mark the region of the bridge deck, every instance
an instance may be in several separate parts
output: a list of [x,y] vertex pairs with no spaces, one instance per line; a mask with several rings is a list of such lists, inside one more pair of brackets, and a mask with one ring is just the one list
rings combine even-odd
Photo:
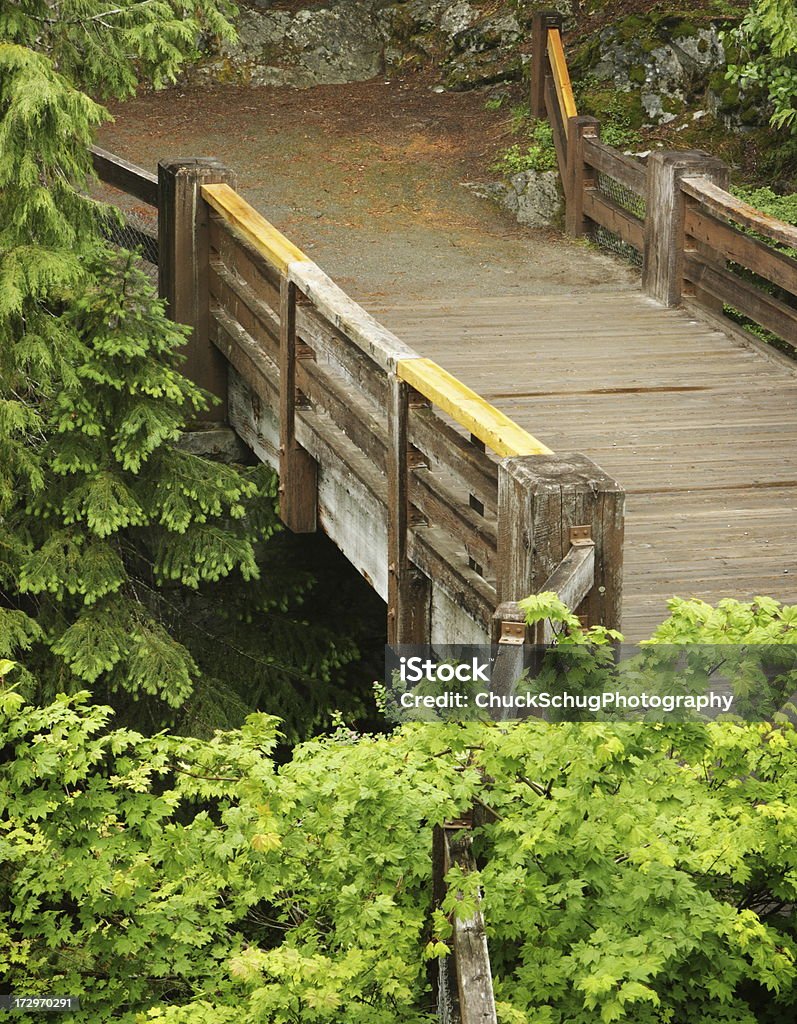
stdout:
[[698,322],[682,311],[665,309],[641,295],[627,292],[500,298],[371,308],[378,318],[424,355],[432,357],[556,451],[583,451],[627,488],[624,609],[624,631],[631,641],[646,637],[666,615],[665,600],[674,595],[716,601],[724,597],[750,598],[762,594],[797,603],[797,559],[794,536],[797,501],[797,370]]

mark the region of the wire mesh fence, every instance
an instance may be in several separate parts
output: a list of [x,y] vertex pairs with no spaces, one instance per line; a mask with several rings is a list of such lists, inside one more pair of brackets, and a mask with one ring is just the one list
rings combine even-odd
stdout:
[[157,282],[159,257],[158,240],[158,213],[156,208],[140,202],[133,197],[104,183],[97,182],[90,191],[91,198],[98,202],[114,208],[115,212],[111,212],[104,218],[103,227],[105,236],[112,245],[139,253],[140,267],[153,281]]
[[105,219],[104,231],[107,239],[114,245],[133,251],[138,251],[142,261],[150,265],[157,272],[159,256],[157,232],[157,218],[154,223],[154,231],[152,221],[139,216],[134,213],[124,213],[121,222],[115,217],[111,216]]
[[[597,171],[597,190],[620,207],[643,221],[646,215],[646,200],[622,183],[603,172]],[[615,254],[641,269],[643,260],[642,253],[610,230],[597,224],[593,236],[595,242],[602,248]]]

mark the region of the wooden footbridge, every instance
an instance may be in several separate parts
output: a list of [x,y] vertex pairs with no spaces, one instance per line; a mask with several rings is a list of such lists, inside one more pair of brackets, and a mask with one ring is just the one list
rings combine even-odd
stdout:
[[644,165],[600,142],[600,123],[577,115],[563,54],[558,16],[544,14],[534,22],[532,111],[551,120],[566,199],[568,233],[607,237],[641,264],[640,289],[590,294],[388,306],[374,311],[393,327],[388,331],[236,193],[234,173],[211,158],[162,162],[157,177],[99,150],[94,153],[99,177],[158,209],[159,284],[174,319],[194,327],[185,373],[223,400],[217,412],[280,477],[280,515],[298,533],[322,528],[386,601],[391,642],[470,642],[523,636],[514,602],[532,592],[553,588],[588,621],[623,628],[630,640],[651,634],[671,595],[750,598],[761,593],[796,602],[795,514],[797,510],[797,363],[735,321],[767,331],[784,348],[797,346],[797,228],[767,217],[728,194],[728,168],[703,152],[655,152]]

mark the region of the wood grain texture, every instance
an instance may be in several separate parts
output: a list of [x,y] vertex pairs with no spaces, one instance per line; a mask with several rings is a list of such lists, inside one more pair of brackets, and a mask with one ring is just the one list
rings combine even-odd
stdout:
[[280,427],[279,510],[282,521],[293,533],[314,533],[317,527],[318,466],[310,454],[301,447],[296,438],[296,410],[308,403],[297,386],[297,365],[300,359],[307,361],[312,357],[308,354],[300,355],[296,331],[296,287],[284,277],[281,284],[279,366],[280,395],[279,414]]
[[388,414],[387,500],[388,508],[388,602],[387,637],[389,645],[428,643],[431,609],[431,580],[409,558],[408,545],[411,516],[410,492],[411,448],[408,435],[411,389],[395,375],[389,377],[390,403]]
[[561,181],[565,181],[567,177],[567,140],[566,125],[562,118],[560,106],[552,74],[547,74],[545,80],[544,91],[547,116],[553,131],[553,139]]
[[[489,636],[492,615],[497,603],[496,589],[469,567],[466,556],[445,531],[429,527],[411,528],[408,538],[408,554],[412,562],[420,568],[428,578],[432,580],[435,588],[443,591],[455,605],[464,610],[470,619],[482,627],[485,638]],[[463,642],[461,636],[438,637],[436,642],[449,643]]]
[[[497,1024],[495,1000],[485,924],[479,899],[473,914],[465,919],[454,915],[452,940],[457,979],[459,1010],[462,1024]],[[477,866],[471,848],[470,834],[462,832],[449,836],[448,830],[444,830],[449,848],[447,862],[452,866],[457,866],[465,874],[477,871]]]
[[570,551],[570,528],[582,525],[590,525],[595,542],[594,565],[594,584],[586,600],[573,609],[588,617],[589,622],[619,629],[621,614],[624,513],[624,493],[618,483],[585,456],[578,453],[568,453],[503,459],[499,472],[498,555],[496,577],[499,603],[516,601],[544,589]]
[[147,204],[158,208],[158,176],[116,155],[96,146],[91,146],[90,149],[94,171],[99,179],[126,193],[135,197]]
[[560,600],[572,610],[577,609],[587,597],[594,584],[595,572],[595,545],[572,546],[558,566],[542,586],[541,590],[555,592]]
[[741,265],[793,294],[797,294],[797,260],[782,252],[775,250],[759,239],[746,234],[698,206],[690,204],[686,209],[685,226],[687,235],[717,251],[723,257]]
[[644,197],[646,189],[646,171],[644,166],[637,160],[602,142],[597,138],[584,138],[584,159],[591,166],[619,182],[640,197]]
[[498,464],[492,457],[478,448],[430,408],[414,408],[409,425],[409,439],[425,456],[431,466],[458,484],[466,484],[469,490],[482,504],[488,516],[495,517],[497,508]]
[[234,228],[273,266],[282,273],[286,272],[290,262],[309,261],[309,258],[247,202],[232,188],[225,184],[202,186],[202,197],[219,215],[222,219]]
[[771,331],[793,346],[797,348],[797,309],[778,299],[728,270],[713,266],[697,255],[687,253],[684,259],[683,276],[717,298],[722,304],[731,306],[766,329]]
[[[166,301],[169,318],[191,327],[191,334],[183,350],[187,360],[181,369],[184,374],[219,400],[200,416],[203,421],[223,422],[226,418],[227,382],[227,365],[210,339],[210,260],[209,209],[201,194],[204,183],[235,181],[235,175],[217,160],[197,158],[160,162],[158,167],[159,293]],[[228,184],[217,186],[232,192]]]
[[630,289],[500,297],[375,306],[373,311],[398,334],[436,360],[524,428],[543,437],[557,451],[581,451],[626,488],[622,628],[629,640],[645,639],[666,616],[668,598],[697,596],[713,603],[727,597],[748,600],[760,594],[797,604],[797,559],[793,542],[797,508],[797,364],[740,332],[733,338],[693,315],[661,305]]
[[561,31],[563,20],[562,15],[554,11],[536,11],[532,17],[530,92],[530,109],[533,117],[544,119],[546,115],[545,81],[550,71],[547,49],[547,37],[549,29],[555,28]]
[[586,165],[584,148],[587,140],[597,140],[599,133],[599,121],[592,116],[571,117],[568,126],[567,164],[567,174],[564,186],[566,205],[565,226],[568,234],[574,237],[582,236],[587,233],[588,223],[585,217],[585,195],[593,193],[597,185],[597,176],[593,168]]
[[517,425],[478,394],[432,360],[424,358],[415,358],[401,361],[397,364],[397,374],[417,391],[432,402],[435,407],[444,411],[497,454],[503,456],[550,453],[550,449]]
[[797,249],[797,226],[789,224],[766,214],[732,195],[709,178],[698,173],[681,178],[680,187],[683,192],[696,199],[709,211],[724,219],[729,220],[755,231],[774,241]]
[[497,543],[497,530],[495,520],[486,518],[468,506],[460,496],[426,468],[414,468],[409,478],[410,500],[429,523],[447,530],[453,539],[460,542],[469,557],[482,568],[481,574],[489,577],[494,565]]
[[685,195],[681,188],[681,181],[688,174],[698,174],[706,179],[727,185],[729,173],[728,167],[720,161],[704,153],[693,151],[661,150],[650,154],[647,167],[647,186],[642,289],[649,296],[667,306],[679,305],[683,290],[683,263],[685,243]]
[[547,51],[556,92],[560,112],[566,135],[568,132],[568,124],[571,118],[578,116],[577,110],[562,42],[560,29],[552,27],[548,29],[547,46]]
[[359,304],[352,299],[315,264],[303,262],[289,264],[287,271],[289,278],[322,316],[384,370],[392,372],[399,360],[418,357],[413,349],[378,322]]
[[599,225],[603,226],[641,253],[644,246],[644,222],[605,195],[593,189],[584,192],[582,198],[582,213]]

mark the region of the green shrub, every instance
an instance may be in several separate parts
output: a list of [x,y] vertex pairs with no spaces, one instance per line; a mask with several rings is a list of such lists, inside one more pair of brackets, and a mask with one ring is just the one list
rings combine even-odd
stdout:
[[[409,725],[389,736],[358,736],[346,730],[298,746],[289,765],[274,764],[277,721],[261,714],[207,741],[160,735],[148,738],[111,725],[109,709],[89,705],[86,694],[60,697],[47,708],[30,707],[9,687],[0,690],[0,853],[0,967],[18,994],[77,994],[84,1023],[168,1021],[174,1024],[421,1024],[435,1017],[425,961],[448,953],[453,917],[470,915],[481,885],[501,1024],[779,1024],[794,1017],[797,1000],[797,732],[788,724],[693,723],[688,725],[499,723]],[[797,610],[763,598],[751,603],[672,602],[672,617],[655,635],[658,642],[796,642]],[[431,827],[467,812],[476,799],[491,812],[474,837],[480,872],[466,876],[452,868],[443,910],[432,910]],[[526,603],[530,618],[549,617],[571,645],[607,639],[603,630],[582,634],[578,622],[546,594]],[[0,670],[6,684],[15,674],[6,662]]]
[[557,165],[556,154],[553,142],[553,130],[547,122],[537,120],[528,132],[529,142],[525,144],[515,143],[508,147],[492,165],[491,170],[508,177],[524,171],[545,171],[555,169]]

